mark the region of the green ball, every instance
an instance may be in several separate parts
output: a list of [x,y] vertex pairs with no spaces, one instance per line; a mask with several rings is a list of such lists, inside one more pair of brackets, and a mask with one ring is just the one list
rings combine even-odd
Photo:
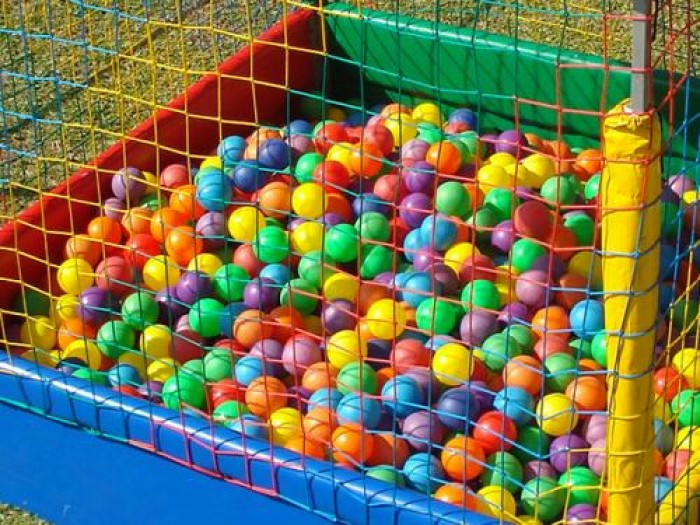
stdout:
[[575,354],[578,359],[587,359],[592,358],[591,347],[592,342],[582,339],[574,339],[569,342],[570,347],[576,350],[577,354]]
[[663,201],[660,203],[661,209],[661,226],[662,236],[675,241],[682,223],[680,219],[680,209],[676,204],[667,201]]
[[546,376],[545,383],[550,392],[564,392],[569,384],[576,378],[579,373],[576,360],[574,357],[564,353],[556,353],[549,356],[544,360],[544,364],[546,371]]
[[456,137],[451,137],[447,140],[457,148],[460,153],[462,166],[472,162],[474,157],[468,145],[461,141]]
[[607,369],[607,353],[606,342],[607,340],[605,332],[600,332],[595,335],[590,345],[591,350],[590,351],[591,356],[598,364]]
[[493,210],[496,216],[498,222],[509,220],[512,216],[515,209],[520,204],[520,199],[515,195],[513,191],[505,188],[494,188],[484,197],[484,206]]
[[576,195],[579,196],[583,195],[583,185],[580,179],[575,175],[571,173],[566,173],[561,176],[566,178],[571,184],[574,188]]
[[204,375],[206,380],[210,382],[216,382],[225,379],[233,378],[233,368],[234,360],[230,350],[223,348],[213,348],[203,357],[204,367]]
[[548,455],[551,441],[549,436],[538,426],[526,426],[519,429],[516,442],[511,451],[522,464],[532,461],[545,459]]
[[250,414],[250,410],[245,403],[233,400],[229,400],[222,403],[213,410],[212,417],[215,422],[228,426],[232,425],[233,421],[239,417],[246,414]]
[[514,324],[506,327],[502,332],[504,334],[513,338],[518,342],[523,353],[530,353],[534,347],[535,341],[535,336],[531,329],[526,326]]
[[51,306],[51,302],[49,294],[41,290],[37,290],[32,288],[23,288],[22,292],[16,296],[13,302],[13,311],[20,313],[25,313],[30,316],[49,316]]
[[344,366],[339,372],[336,379],[337,389],[344,395],[351,393],[363,392],[372,395],[376,394],[378,390],[378,379],[376,371],[367,363],[353,362]]
[[139,202],[139,207],[147,209],[154,212],[160,208],[168,206],[168,198],[164,195],[159,195],[156,193],[144,195]]
[[466,220],[466,225],[475,230],[477,234],[477,242],[485,242],[489,240],[493,229],[499,222],[496,211],[491,206],[487,207],[485,206],[478,210]]
[[337,273],[335,262],[321,251],[312,251],[303,255],[300,259],[298,266],[298,272],[299,276],[312,284],[317,288],[320,289],[328,278]]
[[266,226],[259,230],[253,241],[253,251],[256,257],[261,261],[268,264],[282,262],[290,253],[290,248],[287,234],[282,228],[275,226]]
[[360,276],[364,279],[372,279],[382,273],[390,271],[393,267],[395,252],[383,245],[363,245],[361,251],[361,257]]
[[236,264],[229,263],[221,266],[213,275],[213,288],[216,294],[223,300],[229,302],[233,302],[240,301],[243,296],[243,292],[246,285],[250,280],[250,276],[244,268]]
[[500,298],[498,290],[492,281],[481,279],[477,279],[468,283],[463,289],[461,295],[461,299],[464,309],[467,313],[474,309],[498,310],[500,306]]
[[134,330],[123,321],[116,320],[112,320],[104,323],[97,332],[96,339],[97,346],[102,353],[111,359],[115,360],[125,352],[134,348],[136,340],[136,334]]
[[525,238],[516,240],[511,249],[510,256],[511,264],[519,274],[531,270],[536,260],[540,257],[546,254],[546,250],[543,246],[530,239]]
[[122,304],[121,313],[123,321],[130,327],[137,331],[141,331],[150,325],[156,323],[159,316],[159,308],[157,303],[152,295],[144,291],[140,291],[131,294],[125,298]]
[[380,213],[376,212],[365,212],[356,221],[354,226],[363,240],[372,240],[380,242],[386,242],[390,240],[391,230],[388,219]]
[[437,188],[435,196],[435,207],[438,212],[450,216],[464,217],[471,209],[470,195],[461,183],[454,181],[449,181],[442,184]]
[[466,145],[472,156],[484,157],[487,151],[487,147],[486,143],[479,140],[478,133],[471,130],[458,134],[457,139],[461,142]]
[[581,466],[575,466],[563,473],[558,480],[560,486],[569,492],[569,505],[586,504],[597,506],[600,494],[600,479],[591,469]]
[[543,184],[540,191],[540,196],[547,201],[547,203],[553,206],[560,205],[570,205],[575,202],[577,195],[576,188],[568,178],[561,176],[559,177],[552,177],[546,180]]
[[676,329],[680,331],[693,332],[696,325],[699,313],[698,301],[682,298],[677,301],[672,307],[669,315],[671,322]]
[[190,406],[201,409],[205,407],[206,403],[206,396],[204,384],[201,378],[195,375],[179,371],[164,382],[162,390],[162,396],[163,404],[170,409],[177,410],[184,404]]
[[107,378],[105,373],[93,370],[87,367],[80,367],[73,372],[72,375],[74,377],[86,380],[98,385],[102,385],[104,386],[108,384]]
[[594,199],[598,196],[599,192],[599,188],[601,176],[600,174],[594,174],[586,183],[584,189],[584,196],[586,201],[590,201]]
[[405,480],[403,474],[398,470],[388,466],[379,465],[379,466],[372,467],[366,470],[366,476],[395,485],[399,487],[405,487]]
[[502,487],[514,494],[520,490],[523,477],[523,467],[519,460],[511,453],[499,451],[492,454],[486,459],[486,466],[481,476],[481,481],[484,486],[493,485]]
[[196,301],[191,307],[188,316],[189,327],[195,332],[205,338],[214,337],[220,334],[220,316],[225,306],[214,298],[204,298]]
[[672,410],[677,416],[677,420],[680,427],[686,427],[700,424],[700,393],[692,390],[683,390],[676,395],[672,401]]
[[342,263],[347,263],[356,260],[358,256],[358,242],[359,236],[357,230],[353,225],[342,223],[333,226],[327,230],[324,241],[324,252],[328,255],[335,261]]
[[318,303],[318,291],[312,283],[301,278],[297,278],[289,281],[282,289],[280,296],[280,305],[285,306],[290,305],[304,316],[310,314],[315,310]]
[[526,483],[522,490],[521,499],[521,504],[524,512],[530,516],[534,516],[540,521],[549,523],[555,520],[561,513],[566,502],[566,493],[553,479],[546,477],[536,477]]
[[181,366],[180,371],[181,374],[190,375],[198,379],[203,381],[205,378],[205,372],[204,363],[203,359],[192,359],[189,360]]
[[457,308],[445,300],[434,297],[427,297],[421,301],[416,310],[415,317],[416,324],[419,329],[432,333],[441,335],[450,333],[455,328],[457,321]]
[[483,355],[483,361],[486,367],[493,372],[501,372],[510,359],[522,354],[522,350],[516,339],[503,333],[496,333],[488,337],[482,344],[481,351]]
[[595,224],[592,218],[584,213],[569,216],[564,219],[564,226],[571,230],[576,237],[578,246],[593,246],[595,231]]
[[443,134],[442,130],[433,124],[425,122],[422,122],[417,125],[418,133],[417,138],[431,144],[437,143],[443,139]]

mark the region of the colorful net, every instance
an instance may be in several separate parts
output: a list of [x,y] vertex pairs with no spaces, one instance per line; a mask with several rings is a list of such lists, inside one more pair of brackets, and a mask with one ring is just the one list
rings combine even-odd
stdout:
[[[477,2],[419,0],[343,3],[194,1],[166,3],[45,0],[2,4],[0,102],[3,127],[0,220],[0,340],[3,346],[0,400],[77,425],[346,523],[397,519],[407,509],[426,519],[451,523],[697,523],[700,348],[698,344],[698,186],[700,182],[700,90],[697,33],[700,9],[692,0],[657,2],[648,18],[633,14],[629,2]],[[632,23],[648,20],[650,67],[632,68]],[[633,75],[648,80],[650,112],[633,115],[626,103]],[[60,404],[32,394],[30,384],[47,385]]]

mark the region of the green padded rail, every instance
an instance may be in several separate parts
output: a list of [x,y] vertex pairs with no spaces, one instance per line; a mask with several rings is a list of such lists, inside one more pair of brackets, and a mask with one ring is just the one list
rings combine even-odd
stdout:
[[[422,99],[435,100],[448,109],[466,105],[479,111],[481,132],[512,129],[516,120],[524,131],[530,131],[548,139],[556,138],[559,129],[572,147],[597,147],[599,143],[600,115],[629,95],[630,78],[628,65],[622,62],[604,61],[600,57],[514,39],[481,31],[433,23],[364,8],[361,18],[357,16],[357,8],[345,3],[331,3],[325,7],[326,21],[330,30],[331,52],[327,66],[330,91],[339,101],[362,96],[366,102],[380,102],[388,97],[394,101],[412,103]],[[679,89],[674,98],[676,129],[683,122],[684,127],[668,139],[667,115],[662,112],[666,140],[670,140],[665,171],[666,176],[684,169],[700,176],[698,161],[698,142],[700,134],[700,78],[688,78],[681,83],[678,77],[659,70],[654,77],[654,92],[661,97],[667,95],[670,78]]]

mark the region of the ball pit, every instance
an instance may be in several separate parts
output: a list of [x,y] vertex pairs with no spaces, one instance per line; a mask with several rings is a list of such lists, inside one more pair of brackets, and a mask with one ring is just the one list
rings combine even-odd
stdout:
[[[146,174],[130,166],[114,173],[104,214],[65,241],[65,259],[54,272],[61,295],[19,327],[19,343],[50,355],[59,371],[158,402],[173,410],[192,410],[249,437],[261,439],[310,457],[328,460],[391,484],[409,487],[455,505],[498,516],[498,509],[543,523],[580,522],[605,515],[600,493],[605,473],[607,358],[596,199],[602,166],[597,149],[555,158],[569,147],[511,130],[478,136],[476,115],[465,107],[444,114],[436,104],[422,103],[413,108],[389,104],[365,122],[295,120],[284,130],[261,128],[248,137],[227,136],[201,165],[168,164],[157,176],[164,200],[149,198]],[[655,371],[653,386],[671,414],[655,421],[655,449],[664,462],[654,484],[657,502],[666,494],[687,463],[687,438],[700,424],[698,354],[689,341]],[[699,308],[695,294],[677,302],[668,320],[674,335]],[[696,227],[666,205],[668,239]],[[678,175],[667,186],[683,200],[695,185]],[[672,248],[665,264],[697,273],[697,258],[678,261]],[[670,421],[689,434],[676,443]],[[293,145],[303,143],[306,149],[299,155]]]

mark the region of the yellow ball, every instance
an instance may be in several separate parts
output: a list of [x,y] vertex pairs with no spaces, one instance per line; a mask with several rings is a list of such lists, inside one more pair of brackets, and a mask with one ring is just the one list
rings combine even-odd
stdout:
[[102,354],[95,343],[83,339],[79,339],[70,343],[61,353],[61,359],[64,360],[71,358],[76,358],[81,360],[88,365],[88,367],[94,370],[98,370],[100,368],[102,360]]
[[691,205],[695,203],[700,200],[700,191],[696,190],[688,190],[682,194],[682,199],[685,204]]
[[169,327],[161,324],[153,324],[145,328],[140,336],[139,347],[142,352],[150,358],[154,358],[161,359],[171,357],[172,333]]
[[354,148],[352,144],[348,142],[338,142],[340,143],[333,144],[329,150],[326,156],[326,160],[330,160],[338,162],[342,164],[349,169],[350,165],[349,160],[354,150]]
[[520,164],[516,163],[504,167],[504,169],[508,174],[511,177],[515,180],[517,186],[524,186],[529,188],[533,188],[536,182],[535,177],[527,168]]
[[20,357],[27,360],[49,368],[54,368],[58,364],[60,360],[57,352],[47,352],[41,349],[33,348],[21,353]]
[[335,107],[329,107],[326,112],[326,119],[332,120],[336,122],[342,122],[346,120],[347,116],[346,111],[341,108]]
[[56,302],[55,309],[57,315],[60,320],[65,321],[75,319],[79,317],[79,300],[77,296],[72,294],[65,294],[60,296]]
[[511,165],[517,164],[517,159],[512,155],[508,153],[504,152],[499,152],[491,155],[488,159],[488,164],[496,165],[504,168]]
[[515,287],[517,280],[517,271],[511,266],[506,264],[496,267],[496,277],[494,283],[499,294],[499,299],[501,304],[507,304],[514,301],[516,297],[515,292]]
[[58,283],[64,293],[77,295],[94,284],[94,271],[91,265],[83,259],[77,258],[68,258],[59,266],[56,275]]
[[223,264],[220,258],[215,255],[208,253],[201,253],[192,258],[187,268],[188,271],[195,271],[202,272],[210,276],[212,276]]
[[254,207],[248,206],[243,206],[235,210],[229,218],[227,223],[229,232],[235,241],[244,242],[252,242],[260,229],[264,228],[266,224],[264,214]]
[[166,255],[158,255],[151,258],[145,263],[142,273],[143,279],[147,287],[154,291],[159,291],[168,286],[174,286],[178,281],[180,277],[180,271],[176,262],[170,257]]
[[447,250],[444,257],[444,263],[455,271],[458,276],[463,262],[470,257],[481,254],[480,253],[479,249],[474,245],[468,242],[462,242],[454,245]]
[[339,299],[344,299],[353,303],[356,302],[360,284],[359,280],[354,276],[342,273],[335,273],[325,280],[323,287],[324,297],[327,301]]
[[418,105],[413,109],[411,117],[418,122],[426,122],[434,125],[440,127],[442,126],[444,119],[439,107],[435,104],[429,102],[425,102]]
[[151,360],[146,357],[143,353],[134,351],[129,351],[121,355],[118,359],[118,364],[127,364],[132,366],[137,369],[141,377],[146,377],[147,371],[148,366],[151,364]]
[[153,195],[158,193],[159,185],[159,180],[157,176],[151,172],[146,171],[142,171],[142,174],[146,182],[146,186],[145,195]]
[[529,187],[539,189],[545,181],[555,175],[556,175],[556,169],[554,161],[545,155],[538,153],[530,155],[521,161],[521,165],[525,167],[532,175],[531,184],[528,184]]
[[290,439],[301,436],[304,434],[302,414],[297,409],[290,407],[285,407],[276,410],[271,414],[269,420],[273,442],[278,445],[284,446]]
[[165,358],[161,359],[155,360],[148,365],[147,370],[147,374],[146,376],[149,380],[154,381],[164,382],[176,373],[177,369],[177,364],[174,359]]
[[418,133],[417,122],[412,117],[400,112],[396,112],[388,116],[385,120],[383,124],[390,132],[394,139],[394,143],[396,147],[401,147],[406,143],[416,137]]
[[515,178],[509,174],[503,167],[495,164],[488,164],[481,167],[477,173],[476,177],[482,191],[487,195],[493,188],[513,188],[515,184]]
[[603,283],[602,260],[599,255],[589,251],[583,251],[575,254],[570,260],[568,266],[568,272],[588,278],[590,277],[590,284],[592,289],[601,291]]
[[570,433],[576,426],[578,422],[578,415],[573,401],[565,395],[561,393],[553,393],[544,396],[538,403],[536,408],[537,422],[541,429],[546,433],[552,436],[561,436]]
[[681,449],[688,450],[695,452],[700,449],[700,426],[690,426],[678,429],[675,439],[675,449]]
[[54,324],[49,317],[43,316],[29,317],[22,325],[20,332],[20,339],[23,343],[48,351],[54,348],[57,340],[57,332]]
[[456,343],[451,342],[439,347],[435,352],[432,359],[432,366],[436,379],[441,383],[448,386],[455,386],[463,384],[470,378],[472,372],[473,356],[466,346]]
[[211,156],[204,159],[200,165],[200,169],[203,169],[209,167],[218,169],[223,171],[224,166],[221,158],[217,155],[218,156]]
[[675,354],[672,360],[672,365],[676,370],[680,372],[687,381],[692,389],[697,389],[700,385],[700,351],[693,348],[684,348]]
[[327,346],[326,351],[328,360],[335,368],[339,370],[350,363],[361,361],[367,356],[367,346],[366,342],[362,340],[358,331],[354,330],[341,330],[330,336],[327,342]]
[[323,236],[324,230],[323,225],[317,222],[307,221],[297,226],[291,233],[291,242],[293,250],[296,254],[303,255],[312,251],[320,251],[323,247]]
[[301,185],[294,189],[292,196],[292,210],[300,217],[311,220],[321,217],[326,211],[328,204],[328,198],[323,186],[313,182],[308,182]]
[[492,485],[481,488],[477,493],[478,499],[476,512],[500,518],[502,514],[508,514],[514,517],[516,510],[516,502],[514,496],[507,490],[501,486]]
[[391,340],[401,335],[405,329],[407,318],[406,310],[404,305],[391,299],[382,299],[375,302],[369,307],[366,317],[369,331],[377,338],[387,340]]
[[532,516],[524,515],[518,515],[515,522],[519,525],[542,525],[542,523],[536,518]]

